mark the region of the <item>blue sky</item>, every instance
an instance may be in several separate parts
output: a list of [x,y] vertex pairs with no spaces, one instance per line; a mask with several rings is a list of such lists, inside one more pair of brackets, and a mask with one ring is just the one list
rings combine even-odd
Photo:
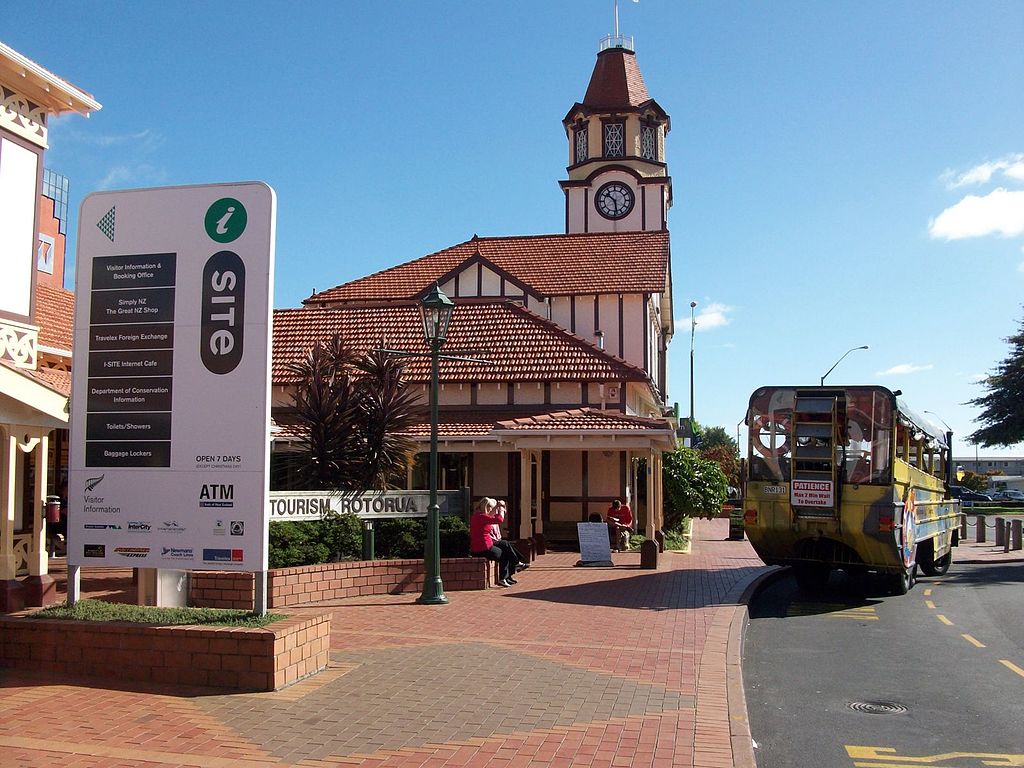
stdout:
[[[831,383],[878,383],[901,389],[912,406],[934,411],[962,437],[974,429],[977,410],[963,403],[985,392],[976,381],[1008,354],[1005,342],[1024,314],[1024,6],[1019,2],[687,2],[644,0],[620,3],[621,33],[635,37],[638,60],[650,93],[673,118],[665,149],[676,197],[671,219],[677,334],[672,350],[670,398],[686,413],[689,400],[689,302],[697,301],[695,396],[697,419],[735,432],[751,390],[765,383],[813,384],[847,349],[858,346],[827,379]],[[71,115],[52,122],[47,166],[70,177],[73,209],[92,190],[260,179],[275,187],[279,205],[275,306],[295,306],[315,288],[320,290],[479,235],[563,232],[566,141],[560,120],[585,91],[600,38],[613,30],[612,0],[561,2],[396,2],[190,3],[37,2],[6,5],[0,40],[96,97],[104,108],[87,120]],[[973,457],[975,448],[957,440],[958,454]]]

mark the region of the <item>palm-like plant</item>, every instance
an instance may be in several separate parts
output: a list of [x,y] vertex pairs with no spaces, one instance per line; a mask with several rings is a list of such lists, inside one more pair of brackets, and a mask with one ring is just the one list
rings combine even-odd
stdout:
[[404,367],[400,361],[379,352],[372,352],[361,358],[338,334],[325,343],[317,342],[305,357],[290,367],[298,381],[293,395],[294,415],[304,436],[300,451],[293,460],[296,479],[305,490],[338,490],[353,491],[384,490],[402,481],[408,464],[415,452],[415,443],[404,433],[421,418],[422,408],[402,378]]

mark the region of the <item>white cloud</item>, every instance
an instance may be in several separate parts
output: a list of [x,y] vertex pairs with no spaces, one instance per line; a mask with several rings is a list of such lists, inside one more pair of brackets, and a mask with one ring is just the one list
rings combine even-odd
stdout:
[[152,166],[143,164],[134,166],[126,165],[118,165],[111,168],[97,186],[100,191],[119,187],[152,185],[161,183],[165,178],[167,174]]
[[993,234],[1011,237],[1024,233],[1024,190],[1016,191],[998,188],[984,196],[967,195],[956,204],[946,209],[929,222],[929,234],[934,239],[956,240]]
[[942,175],[948,189],[955,189],[960,187],[988,183],[996,173],[1002,172],[1006,176],[1018,180],[1024,180],[1024,154],[1016,153],[997,160],[984,163],[975,166],[964,172],[959,173],[951,169],[947,169]]
[[876,372],[875,376],[904,375],[932,369],[934,364],[920,365],[909,363],[905,363],[896,365],[886,370]]
[[[707,331],[724,326],[729,325],[731,321],[729,315],[735,308],[721,303],[711,303],[706,306],[698,309],[694,319],[696,324],[696,331],[700,332]],[[681,322],[684,328],[688,323],[690,318],[687,318]]]

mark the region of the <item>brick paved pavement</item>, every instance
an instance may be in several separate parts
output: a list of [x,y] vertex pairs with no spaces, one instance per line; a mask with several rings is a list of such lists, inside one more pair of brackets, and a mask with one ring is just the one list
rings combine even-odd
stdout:
[[277,693],[224,695],[208,690],[145,686],[102,687],[94,682],[59,680],[0,671],[0,766],[15,768],[110,766],[270,766],[304,768],[356,765],[380,768],[623,766],[753,766],[739,671],[739,639],[746,608],[738,604],[749,584],[767,571],[746,542],[725,542],[727,520],[698,522],[692,554],[665,554],[657,571],[640,570],[638,553],[614,554],[616,568],[573,568],[577,554],[558,553],[542,556],[513,589],[450,593],[448,606],[418,606],[414,595],[366,597],[333,602],[331,667],[329,671]]
[[[976,543],[976,524],[977,516],[968,512],[968,522],[967,535],[961,542],[958,548],[953,551],[953,563],[1013,563],[1024,562],[1024,550],[1016,550],[1004,551],[1004,546],[995,546],[995,515],[985,516],[986,532],[986,543]],[[1004,519],[1011,520],[1022,516],[1012,515],[1003,515]]]

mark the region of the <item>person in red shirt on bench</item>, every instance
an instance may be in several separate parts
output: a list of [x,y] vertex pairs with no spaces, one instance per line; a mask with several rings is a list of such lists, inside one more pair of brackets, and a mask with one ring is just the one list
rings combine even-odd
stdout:
[[629,549],[629,538],[632,531],[633,521],[632,511],[628,504],[623,504],[616,498],[606,512],[606,520],[609,527],[610,542],[613,551],[625,551]]
[[499,563],[499,578],[496,585],[502,587],[509,587],[516,583],[514,576],[518,563],[518,557],[514,556],[512,547],[499,546],[493,536],[492,526],[500,525],[504,517],[494,513],[497,503],[493,498],[485,497],[479,500],[470,519],[470,552],[473,557],[483,557]]

